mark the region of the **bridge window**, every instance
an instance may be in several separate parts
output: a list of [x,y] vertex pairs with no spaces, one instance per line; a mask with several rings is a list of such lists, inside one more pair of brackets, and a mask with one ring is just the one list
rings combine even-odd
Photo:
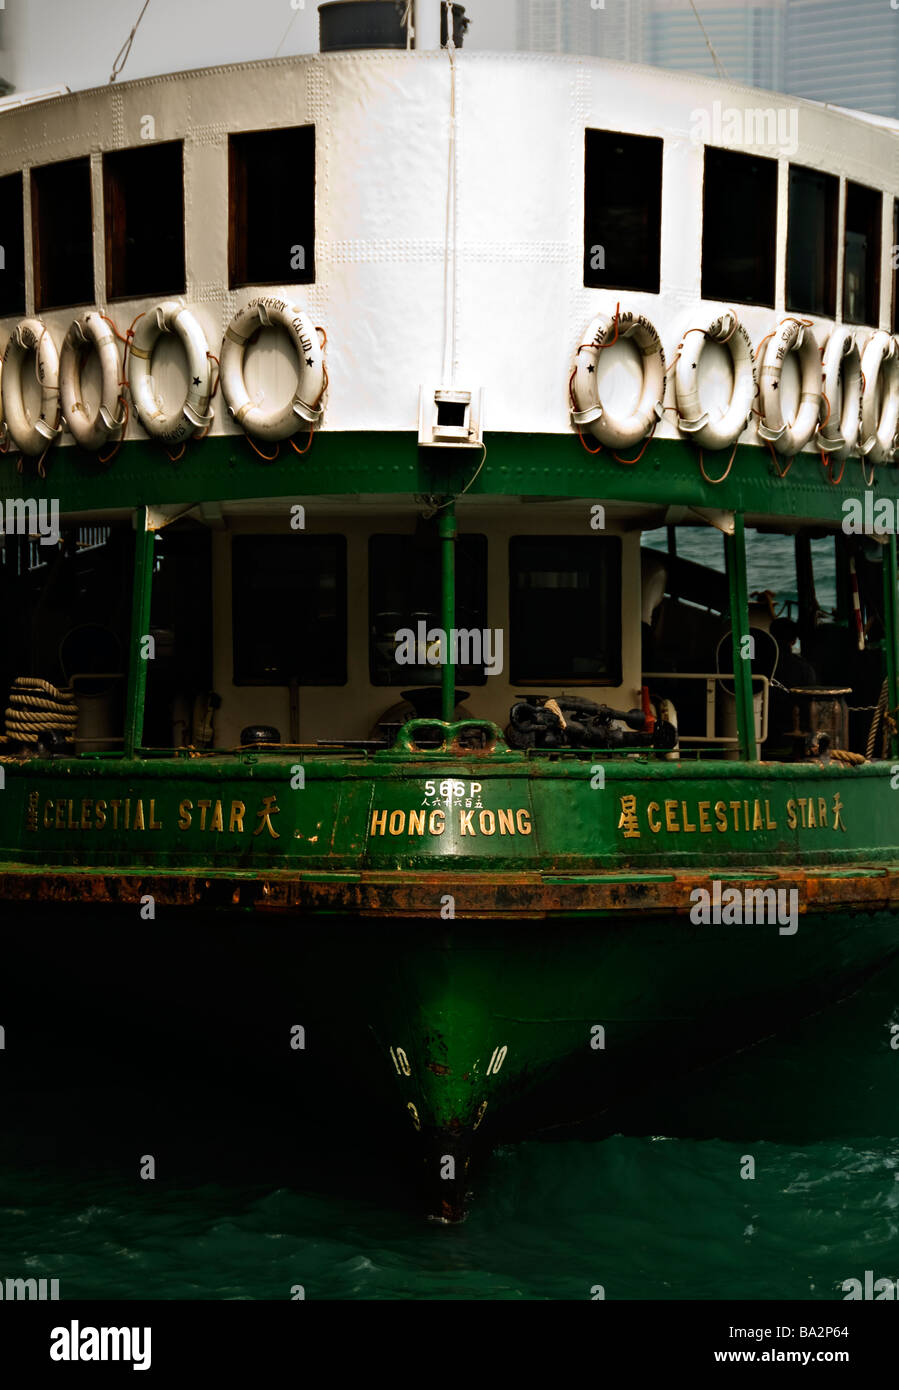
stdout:
[[879,321],[882,194],[877,190],[847,181],[846,190],[844,279],[843,284],[843,318],[848,323],[876,326]]
[[[441,623],[441,549],[435,526],[423,523],[415,533],[372,535],[369,547],[369,595],[370,677],[373,685],[406,686],[440,685],[441,673],[439,638]],[[455,662],[457,686],[486,684],[484,658],[491,660],[501,653],[485,649],[484,632],[487,622],[487,540],[484,535],[462,534],[456,540]]]
[[23,180],[20,172],[0,178],[0,315],[23,315],[25,311]]
[[786,292],[786,309],[834,318],[836,311],[836,275],[839,191],[839,177],[792,164],[789,169],[789,203]]
[[339,535],[309,536],[295,534],[290,536],[270,535],[235,536],[232,542],[232,601],[234,685],[288,685],[294,679],[301,685],[342,685],[346,683],[347,604],[346,597],[346,539]]
[[702,294],[705,299],[773,307],[775,295],[775,258],[777,203],[777,160],[706,146],[703,197]]
[[229,270],[230,286],[313,283],[314,276],[315,200],[315,131],[312,125],[276,130],[246,132],[229,136],[230,215],[229,220]]
[[93,303],[95,297],[93,259],[93,232],[90,158],[83,157],[32,169],[32,209],[34,254],[35,305],[38,312],[48,309]]
[[185,291],[183,163],[183,146],[179,140],[108,153],[103,158],[105,217],[107,294],[112,299],[179,294]]
[[660,284],[662,169],[663,139],[588,128],[585,143],[585,199],[584,285],[659,293]]
[[514,684],[553,684],[616,685],[621,681],[621,541],[617,537],[521,536],[510,540],[510,681]]

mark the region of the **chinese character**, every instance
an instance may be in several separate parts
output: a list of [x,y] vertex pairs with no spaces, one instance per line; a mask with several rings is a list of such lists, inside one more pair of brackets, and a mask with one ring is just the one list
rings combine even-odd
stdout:
[[624,838],[639,838],[641,833],[639,828],[637,816],[636,795],[626,795],[620,797],[621,812],[618,825],[619,829],[624,828]]
[[276,795],[263,797],[263,808],[256,813],[261,823],[253,832],[254,837],[260,835],[263,829],[267,829],[273,838],[280,838],[271,821],[271,815],[280,813],[280,809],[276,803]]

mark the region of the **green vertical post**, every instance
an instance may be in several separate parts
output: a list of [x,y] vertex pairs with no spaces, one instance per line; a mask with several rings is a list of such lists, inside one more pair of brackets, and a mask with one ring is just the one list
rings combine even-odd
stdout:
[[455,626],[455,547],[457,531],[454,502],[441,512],[439,526],[441,546],[441,624],[448,648],[442,652],[441,682],[442,686],[441,707],[441,718],[448,722],[452,721],[455,708],[455,654],[452,633]]
[[141,656],[142,639],[148,632],[150,616],[155,533],[150,529],[147,508],[141,505],[135,512],[134,522],[136,531],[128,673],[124,735],[124,752],[126,757],[132,757],[142,742],[147,673],[147,660]]
[[758,755],[757,751],[751,665],[750,659],[744,654],[743,637],[749,636],[749,624],[744,517],[740,511],[734,515],[734,534],[726,537],[726,546],[732,637],[734,684],[736,700],[737,727],[741,759],[754,762]]
[[[897,593],[897,556],[895,535],[891,534],[886,537],[883,568],[884,598],[884,639],[888,701],[888,708],[895,720],[899,700],[899,634],[897,627],[899,608],[899,597]],[[895,734],[891,736],[891,756],[896,757],[899,743]]]

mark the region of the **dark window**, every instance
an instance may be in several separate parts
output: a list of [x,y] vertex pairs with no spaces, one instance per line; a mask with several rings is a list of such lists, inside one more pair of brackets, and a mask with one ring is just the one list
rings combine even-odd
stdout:
[[875,325],[879,322],[882,195],[879,191],[847,181],[846,191],[844,280],[843,285],[843,317],[847,323]]
[[23,182],[21,172],[0,178],[0,315],[23,315],[25,311],[24,230],[23,209]]
[[839,179],[835,176],[792,164],[789,169],[789,200],[786,293],[786,309],[835,318],[837,285],[836,276]]
[[78,158],[32,170],[32,196],[35,296],[36,310],[93,303],[94,293],[91,179],[89,158]]
[[893,244],[891,250],[891,260],[893,271],[892,331],[895,333],[899,332],[899,199],[894,199],[893,214]]
[[773,307],[775,294],[775,249],[777,206],[777,161],[709,146],[705,151],[703,204],[702,298],[734,303],[758,304]]
[[510,540],[510,681],[515,684],[559,683],[618,684],[621,679],[621,541],[616,537],[528,536]]
[[658,293],[660,285],[662,169],[663,140],[658,138],[587,129],[585,147],[585,216],[584,285],[600,287],[607,286]]
[[[441,664],[430,664],[427,656],[440,657],[436,634],[429,644],[427,634],[441,628],[441,562],[439,537],[435,527],[425,524],[415,534],[384,534],[371,536],[369,550],[370,675],[374,685],[415,687],[441,683]],[[483,663],[483,632],[487,624],[487,537],[465,534],[456,539],[456,567],[455,624],[458,633],[479,634],[478,638],[459,638],[456,685],[484,684],[487,678]]]
[[301,685],[341,685],[346,683],[347,606],[346,601],[346,542],[344,536],[290,536],[257,535],[234,537],[232,544],[232,590],[234,684],[289,684],[293,678]]
[[277,130],[243,133],[229,136],[230,217],[229,222],[229,263],[230,285],[310,283],[314,281],[315,138],[314,125]]
[[183,151],[182,142],[167,142],[106,154],[103,159],[107,289],[110,299],[178,294],[185,291],[184,240]]

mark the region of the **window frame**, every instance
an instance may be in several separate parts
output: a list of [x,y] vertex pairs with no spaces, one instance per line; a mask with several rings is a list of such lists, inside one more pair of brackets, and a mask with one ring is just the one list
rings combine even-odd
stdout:
[[[237,131],[229,133],[227,144],[228,178],[228,285],[231,290],[257,286],[261,287],[314,284],[316,277],[317,195],[317,131],[314,121],[298,125]],[[311,194],[311,243],[310,254],[303,272],[272,279],[250,279],[249,239],[247,223],[248,195],[246,186],[248,163],[246,150],[254,140],[282,136],[288,133],[311,132],[312,189]]]
[[[90,155],[84,155],[33,166],[30,171],[34,306],[36,314],[57,310],[68,309],[96,303],[96,278],[93,181]],[[45,292],[43,257],[41,250],[44,239],[44,213],[41,206],[47,190],[42,193],[40,186],[46,171],[59,169],[66,165],[81,166],[86,169],[89,212],[90,258],[90,295],[60,302],[49,302]]]
[[[586,536],[554,532],[550,535],[521,533],[509,537],[507,565],[508,607],[508,644],[509,682],[511,686],[575,686],[583,688],[615,688],[623,683],[623,650],[624,628],[622,612],[623,600],[623,543],[620,535]],[[532,675],[522,672],[516,656],[516,628],[518,617],[514,595],[513,578],[518,571],[513,557],[517,543],[538,544],[542,542],[570,545],[576,542],[606,548],[612,555],[611,562],[607,561],[607,575],[611,574],[614,594],[606,609],[609,615],[608,672],[605,676],[593,675],[579,676],[566,673]]]
[[[166,140],[119,150],[104,151],[102,158],[102,173],[104,216],[104,249],[107,297],[110,302],[146,298],[183,295],[186,291],[186,264],[184,146],[183,140]],[[129,156],[139,159],[141,155],[174,147],[179,150],[180,226],[180,283],[161,284],[151,289],[119,288],[125,276],[124,266],[125,256],[124,238],[127,233],[127,213],[122,211],[125,200],[121,184],[116,177],[116,165],[124,165]],[[116,216],[122,217],[121,237],[116,237]],[[168,200],[167,195],[163,200],[165,205]]]
[[[664,153],[665,141],[663,137],[615,130],[608,128],[587,126],[585,130],[584,145],[584,226],[583,284],[587,288],[618,289],[639,293],[659,294],[661,289],[662,227],[664,188]],[[635,151],[640,148],[658,158],[658,177],[652,188],[658,191],[649,209],[652,215],[651,241],[648,247],[648,260],[654,267],[654,274],[650,274],[644,283],[637,283],[637,275],[619,279],[610,278],[605,265],[599,273],[589,265],[592,248],[599,233],[591,229],[591,213],[593,228],[599,224],[601,212],[598,194],[592,204],[590,192],[590,169],[601,163],[601,151],[597,148],[602,141],[617,141],[629,143]],[[596,151],[591,158],[591,143]]]
[[[706,144],[703,151],[702,216],[700,278],[700,295],[704,300],[774,309],[777,298],[777,235],[779,204],[779,160],[775,157],[761,155],[714,145]],[[729,161],[743,160],[767,167],[767,177],[771,180],[769,194],[771,200],[770,215],[770,236],[766,244],[769,248],[769,258],[765,266],[767,280],[770,274],[770,296],[766,298],[750,298],[729,292],[722,294],[717,292],[720,286],[710,286],[708,279],[706,248],[706,235],[709,224],[707,210],[711,197],[709,175],[709,157],[711,153],[713,162],[718,159],[723,166]],[[716,274],[721,268],[716,264]]]
[[[840,237],[839,215],[840,209],[840,177],[828,171],[790,162],[787,171],[787,233],[784,299],[786,312],[808,313],[821,317],[836,319],[839,287],[837,273],[837,262]],[[824,256],[825,269],[830,279],[822,296],[825,307],[820,310],[798,302],[790,293],[791,249],[794,225],[793,212],[793,170],[800,174],[811,174],[823,179],[828,200],[827,215],[832,219],[825,245]]]

